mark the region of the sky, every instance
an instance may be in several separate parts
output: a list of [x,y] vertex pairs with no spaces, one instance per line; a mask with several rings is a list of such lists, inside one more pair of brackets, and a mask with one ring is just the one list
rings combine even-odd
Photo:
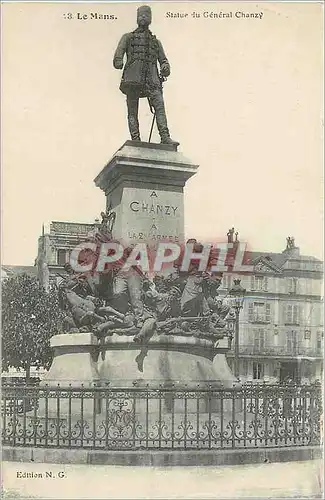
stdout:
[[[322,258],[323,228],[323,121],[323,57],[322,46],[323,36],[322,5],[313,3],[256,3],[152,2],[153,20],[151,29],[161,41],[171,65],[171,74],[163,89],[171,135],[180,142],[179,150],[200,167],[197,174],[188,181],[185,190],[185,236],[205,240],[222,238],[231,226],[235,226],[243,240],[254,250],[280,252],[284,249],[287,236],[293,236],[302,253]],[[128,139],[125,98],[118,89],[121,73],[113,68],[112,59],[120,36],[136,28],[136,8],[142,4],[100,3],[8,3],[2,5],[2,264],[33,265],[43,224],[52,220],[92,222],[105,207],[105,195],[92,181],[120,146]],[[140,100],[140,122],[143,141],[149,137],[151,117],[146,100]],[[115,20],[90,19],[90,13],[115,15]],[[236,12],[263,14],[260,18],[235,17]],[[233,17],[205,17],[204,12],[212,15],[231,12]],[[168,17],[167,12],[189,14],[184,18]],[[89,15],[87,20],[78,20],[77,13]],[[152,141],[160,142],[156,131]],[[197,19],[191,16],[194,11],[201,15]]]

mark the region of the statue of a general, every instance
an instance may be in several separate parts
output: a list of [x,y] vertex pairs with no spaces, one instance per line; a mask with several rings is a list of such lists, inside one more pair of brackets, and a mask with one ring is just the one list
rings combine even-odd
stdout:
[[[138,114],[139,98],[147,97],[150,105],[154,109],[155,113],[158,130],[161,138],[161,143],[178,145],[179,143],[171,139],[169,134],[162,90],[162,80],[170,75],[170,66],[161,43],[151,32],[149,28],[151,21],[151,8],[148,6],[140,6],[137,11],[137,20],[138,28],[133,32],[124,34],[121,39],[114,55],[113,64],[116,69],[123,69],[123,60],[125,53],[127,57],[120,86],[120,91],[127,96],[128,119],[129,129],[132,140],[141,140],[139,129]],[[160,70],[160,75],[158,69],[157,62],[159,62]]]

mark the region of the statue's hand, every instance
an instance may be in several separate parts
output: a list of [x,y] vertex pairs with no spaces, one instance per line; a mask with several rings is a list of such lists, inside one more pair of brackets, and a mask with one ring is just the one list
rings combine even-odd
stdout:
[[168,77],[170,74],[170,68],[168,64],[163,65],[161,67],[161,75],[165,77]]
[[113,64],[115,69],[119,69],[119,70],[123,69],[123,60],[117,59],[116,58],[113,62]]

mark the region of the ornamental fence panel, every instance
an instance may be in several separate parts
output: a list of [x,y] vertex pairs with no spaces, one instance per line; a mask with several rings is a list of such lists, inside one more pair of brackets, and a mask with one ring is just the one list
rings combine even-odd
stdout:
[[58,387],[11,385],[6,384],[2,388],[2,438],[4,446],[11,446],[96,449],[103,450],[140,450],[144,449],[173,450],[258,448],[317,445],[321,443],[322,395],[320,383],[310,385],[282,384],[246,384],[239,389],[217,389],[213,386],[181,387],[173,386],[114,388],[107,385],[96,387]]

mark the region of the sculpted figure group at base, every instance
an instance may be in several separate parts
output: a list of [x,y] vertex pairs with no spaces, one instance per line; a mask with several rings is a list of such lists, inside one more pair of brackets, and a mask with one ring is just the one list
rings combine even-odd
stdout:
[[[121,264],[115,269],[110,269],[99,274],[85,273],[75,273],[69,263],[65,267],[67,275],[60,285],[61,306],[66,312],[63,328],[65,332],[79,332],[92,331],[100,340],[101,345],[105,345],[105,338],[114,334],[130,336],[140,347],[140,352],[136,359],[139,370],[143,371],[143,361],[147,353],[151,338],[155,335],[194,337],[215,341],[226,336],[231,336],[226,320],[232,313],[229,306],[219,298],[218,291],[221,281],[221,277],[198,271],[198,265],[194,262],[188,272],[181,272],[177,264],[173,273],[166,277],[158,276],[151,280],[143,274],[139,268],[135,267],[126,272],[121,269]],[[107,214],[102,214],[102,222],[91,236],[91,241],[101,242],[111,238],[106,226]]]

